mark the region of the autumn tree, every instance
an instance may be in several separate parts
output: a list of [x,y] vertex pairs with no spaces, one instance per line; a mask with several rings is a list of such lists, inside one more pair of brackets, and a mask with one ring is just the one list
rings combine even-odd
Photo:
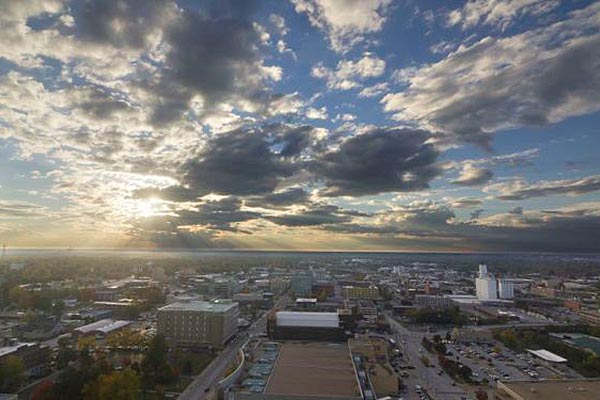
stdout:
[[101,375],[96,379],[85,385],[83,389],[84,400],[136,400],[140,386],[140,381],[136,373],[128,367],[122,371],[118,371],[108,374]]
[[160,335],[156,335],[153,339],[149,347],[142,360],[141,367],[142,375],[142,379],[145,386],[152,386],[158,384],[168,384],[174,382],[175,376],[171,367],[167,361],[168,347],[165,338]]
[[25,380],[25,369],[24,364],[21,358],[13,355],[8,355],[0,366],[0,391],[9,393],[16,392],[21,386]]

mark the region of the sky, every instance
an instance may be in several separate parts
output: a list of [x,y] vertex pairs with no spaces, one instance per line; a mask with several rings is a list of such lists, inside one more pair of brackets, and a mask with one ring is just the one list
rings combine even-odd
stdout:
[[581,0],[482,0],[448,1],[384,0],[198,1],[0,0],[0,241],[8,247],[147,248],[473,252],[600,252],[600,2]]

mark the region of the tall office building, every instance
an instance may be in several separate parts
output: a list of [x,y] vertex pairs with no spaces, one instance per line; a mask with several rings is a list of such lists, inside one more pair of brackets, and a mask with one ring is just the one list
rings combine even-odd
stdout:
[[490,301],[498,299],[498,291],[497,280],[489,273],[485,264],[479,264],[479,274],[476,280],[476,292],[478,300],[485,301]]
[[236,333],[239,313],[238,303],[233,302],[223,303],[218,303],[199,301],[173,303],[158,309],[158,316],[157,327],[158,333],[164,336],[169,344],[173,346],[192,347],[202,347],[206,346],[221,347]]

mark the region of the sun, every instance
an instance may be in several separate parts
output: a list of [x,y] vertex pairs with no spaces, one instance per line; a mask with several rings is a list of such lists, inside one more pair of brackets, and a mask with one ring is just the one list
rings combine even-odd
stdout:
[[141,218],[147,218],[156,216],[163,215],[168,212],[168,208],[166,203],[160,199],[152,198],[146,199],[138,200],[133,204],[131,212],[134,216]]

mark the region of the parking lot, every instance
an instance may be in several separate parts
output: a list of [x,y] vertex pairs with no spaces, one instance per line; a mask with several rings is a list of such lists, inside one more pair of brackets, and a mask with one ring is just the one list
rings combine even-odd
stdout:
[[456,343],[446,343],[450,357],[473,369],[473,380],[479,382],[486,380],[490,381],[501,380],[505,381],[574,378],[578,377],[577,373],[566,366],[562,365],[550,368],[546,366],[529,353],[516,353],[504,346],[500,342],[494,341],[490,343],[470,343],[466,344]]

